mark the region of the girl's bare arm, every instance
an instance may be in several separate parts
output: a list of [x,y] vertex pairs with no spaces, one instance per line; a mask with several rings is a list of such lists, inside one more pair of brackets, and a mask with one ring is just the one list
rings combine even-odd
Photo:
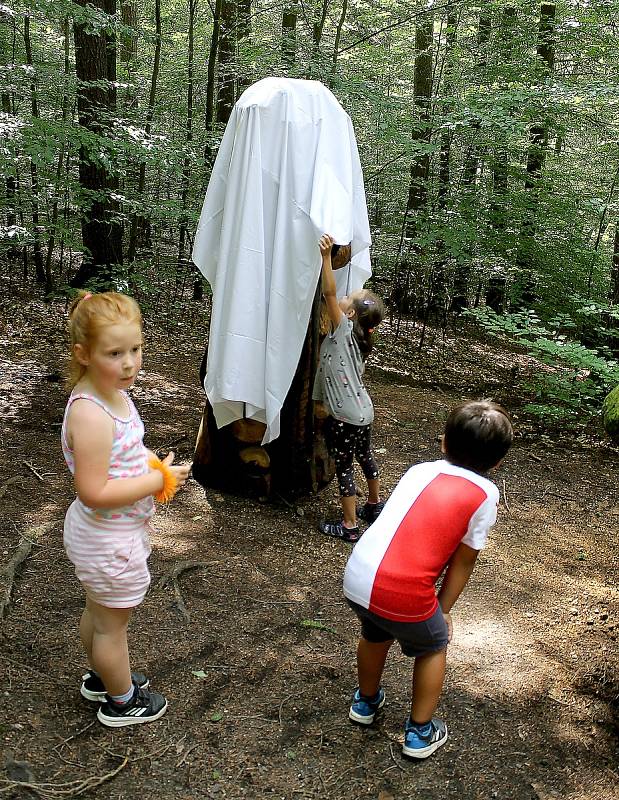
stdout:
[[331,261],[331,249],[334,242],[333,238],[327,234],[323,234],[319,242],[319,246],[322,258],[322,291],[326,304],[328,313],[333,327],[337,328],[340,324],[343,313],[339,306],[336,293],[336,284]]
[[152,471],[140,476],[122,479],[108,479],[108,475],[114,430],[114,423],[103,410],[91,402],[76,400],[69,411],[68,432],[72,446],[75,463],[74,482],[78,496],[85,505],[91,508],[115,508],[129,505],[162,489],[163,485],[163,475],[158,471]]

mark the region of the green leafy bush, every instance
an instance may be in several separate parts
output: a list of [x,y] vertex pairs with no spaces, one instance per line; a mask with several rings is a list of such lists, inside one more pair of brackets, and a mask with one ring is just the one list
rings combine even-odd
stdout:
[[569,338],[566,332],[575,328],[574,323],[564,315],[543,323],[539,316],[532,310],[508,314],[499,314],[485,307],[468,312],[488,333],[506,338],[524,347],[529,355],[540,362],[540,368],[531,374],[524,387],[535,394],[535,400],[525,406],[525,410],[534,415],[550,420],[576,421],[581,418],[598,414],[604,397],[610,389],[619,383],[619,361],[608,356],[608,351],[590,347]]

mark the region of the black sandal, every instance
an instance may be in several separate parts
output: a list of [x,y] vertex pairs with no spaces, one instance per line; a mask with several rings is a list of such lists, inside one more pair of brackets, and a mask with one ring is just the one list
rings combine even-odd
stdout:
[[319,526],[322,533],[342,540],[351,543],[356,543],[362,537],[358,526],[351,528],[345,527],[342,522],[321,522]]

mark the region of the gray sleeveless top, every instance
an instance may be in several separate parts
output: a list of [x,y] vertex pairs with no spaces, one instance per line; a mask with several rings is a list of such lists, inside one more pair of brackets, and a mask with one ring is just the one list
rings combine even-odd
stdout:
[[343,314],[339,326],[324,339],[320,349],[319,366],[315,379],[312,398],[324,404],[335,419],[357,426],[367,426],[373,421],[374,413],[372,401],[362,381],[364,363],[357,343],[352,333],[353,323]]

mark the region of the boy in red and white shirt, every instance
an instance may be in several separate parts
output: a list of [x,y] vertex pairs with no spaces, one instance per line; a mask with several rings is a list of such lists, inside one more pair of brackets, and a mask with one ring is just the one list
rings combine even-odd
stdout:
[[[344,579],[344,594],[363,625],[357,652],[359,686],[349,712],[350,720],[369,726],[386,700],[380,681],[389,649],[396,639],[405,655],[415,658],[411,712],[405,726],[404,755],[424,759],[445,743],[448,731],[443,721],[433,717],[444,681],[447,644],[453,635],[450,611],[470,578],[479,551],[485,546],[489,530],[495,522],[499,491],[485,474],[500,463],[512,443],[513,431],[508,414],[500,405],[485,401],[458,404],[448,417],[441,447],[446,459],[412,466],[400,481],[376,522],[369,528],[354,549],[347,564]],[[438,596],[434,585],[445,569],[444,577]]]

